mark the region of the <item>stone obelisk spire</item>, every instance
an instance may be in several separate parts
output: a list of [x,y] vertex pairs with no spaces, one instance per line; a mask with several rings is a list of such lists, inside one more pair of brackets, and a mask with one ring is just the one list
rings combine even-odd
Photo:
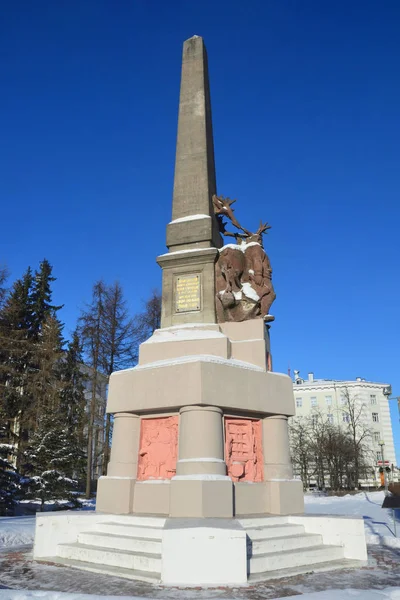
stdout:
[[174,184],[172,218],[167,227],[167,245],[170,253],[157,258],[158,262],[163,269],[163,294],[162,327],[192,322],[207,323],[215,323],[215,287],[214,264],[217,254],[222,242],[212,204],[212,197],[216,192],[216,182],[207,55],[203,39],[197,35],[184,42],[183,53]]
[[[219,234],[215,237],[215,219],[212,204],[212,195],[216,193],[216,182],[213,137],[207,55],[203,39],[197,35],[184,42],[183,51],[179,110],[172,215],[173,225],[175,220],[196,215],[204,217],[207,222],[200,223],[205,233],[199,234],[198,227],[192,225],[190,234],[185,236],[185,244],[189,236],[191,242],[196,243],[207,241],[211,242],[214,236],[215,245],[220,245]],[[168,247],[183,243],[179,236],[173,233],[183,231],[178,222],[177,227],[170,227],[167,242]],[[200,222],[205,219],[198,218]]]

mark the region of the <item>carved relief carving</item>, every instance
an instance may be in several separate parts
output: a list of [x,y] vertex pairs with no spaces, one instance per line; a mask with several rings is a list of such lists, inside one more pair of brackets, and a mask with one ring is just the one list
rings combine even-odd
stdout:
[[262,428],[261,421],[257,420],[230,418],[225,418],[225,458],[229,475],[234,482],[243,481],[259,482],[263,481],[263,462],[262,439]]
[[[242,321],[257,318],[262,318],[267,322],[275,319],[269,312],[271,306],[276,297],[272,282],[272,268],[268,257],[264,250],[262,236],[271,227],[266,223],[261,222],[257,232],[253,233],[242,227],[235,217],[231,206],[235,201],[228,198],[218,197],[214,195],[213,200],[215,213],[219,219],[220,231],[223,235],[234,237],[237,243],[227,244],[220,249],[215,271],[216,279],[216,309],[218,322],[233,321]],[[223,220],[224,215],[239,231],[237,232],[227,232]]]
[[176,473],[177,452],[178,438],[178,428],[179,416],[169,416],[171,417],[142,419],[141,424],[140,442],[137,480],[159,479],[171,479]]

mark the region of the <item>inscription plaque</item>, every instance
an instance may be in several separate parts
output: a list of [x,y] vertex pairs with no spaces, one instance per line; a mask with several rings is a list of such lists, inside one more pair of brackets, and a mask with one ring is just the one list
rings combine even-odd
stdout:
[[200,304],[200,275],[184,275],[176,278],[175,291],[175,313],[184,312],[199,311],[201,307]]

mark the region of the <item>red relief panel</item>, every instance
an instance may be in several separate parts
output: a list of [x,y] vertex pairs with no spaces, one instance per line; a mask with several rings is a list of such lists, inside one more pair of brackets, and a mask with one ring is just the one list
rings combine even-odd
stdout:
[[262,425],[260,420],[225,418],[225,458],[228,470],[228,474],[234,482],[243,481],[259,482],[263,481],[263,462],[262,439]]
[[170,479],[176,474],[176,470],[178,439],[178,430],[179,416],[171,416],[171,417],[148,419],[141,419],[141,427],[137,480],[162,479]]

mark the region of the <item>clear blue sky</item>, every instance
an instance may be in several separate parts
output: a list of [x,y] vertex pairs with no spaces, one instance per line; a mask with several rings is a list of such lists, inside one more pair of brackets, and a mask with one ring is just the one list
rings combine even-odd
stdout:
[[160,270],[154,258],[165,250],[165,224],[170,220],[182,42],[194,34],[202,35],[208,47],[219,194],[238,198],[236,214],[245,227],[254,228],[262,217],[273,225],[265,243],[272,262],[277,296],[272,337],[275,370],[300,369],[303,375],[312,369],[318,377],[345,379],[359,377],[392,383],[394,395],[400,395],[399,343],[400,337],[399,223],[400,97],[399,67],[400,59],[400,3],[395,0],[378,3],[372,1],[268,0],[204,0],[197,2],[170,0],[73,0],[66,2],[20,0],[3,4],[0,25],[0,186],[1,216],[0,261],[8,264],[14,278],[46,256],[54,266],[56,302],[65,304],[62,314],[67,333],[73,329],[80,306],[88,299],[95,279],[120,280],[134,312],[153,287],[160,285]]

